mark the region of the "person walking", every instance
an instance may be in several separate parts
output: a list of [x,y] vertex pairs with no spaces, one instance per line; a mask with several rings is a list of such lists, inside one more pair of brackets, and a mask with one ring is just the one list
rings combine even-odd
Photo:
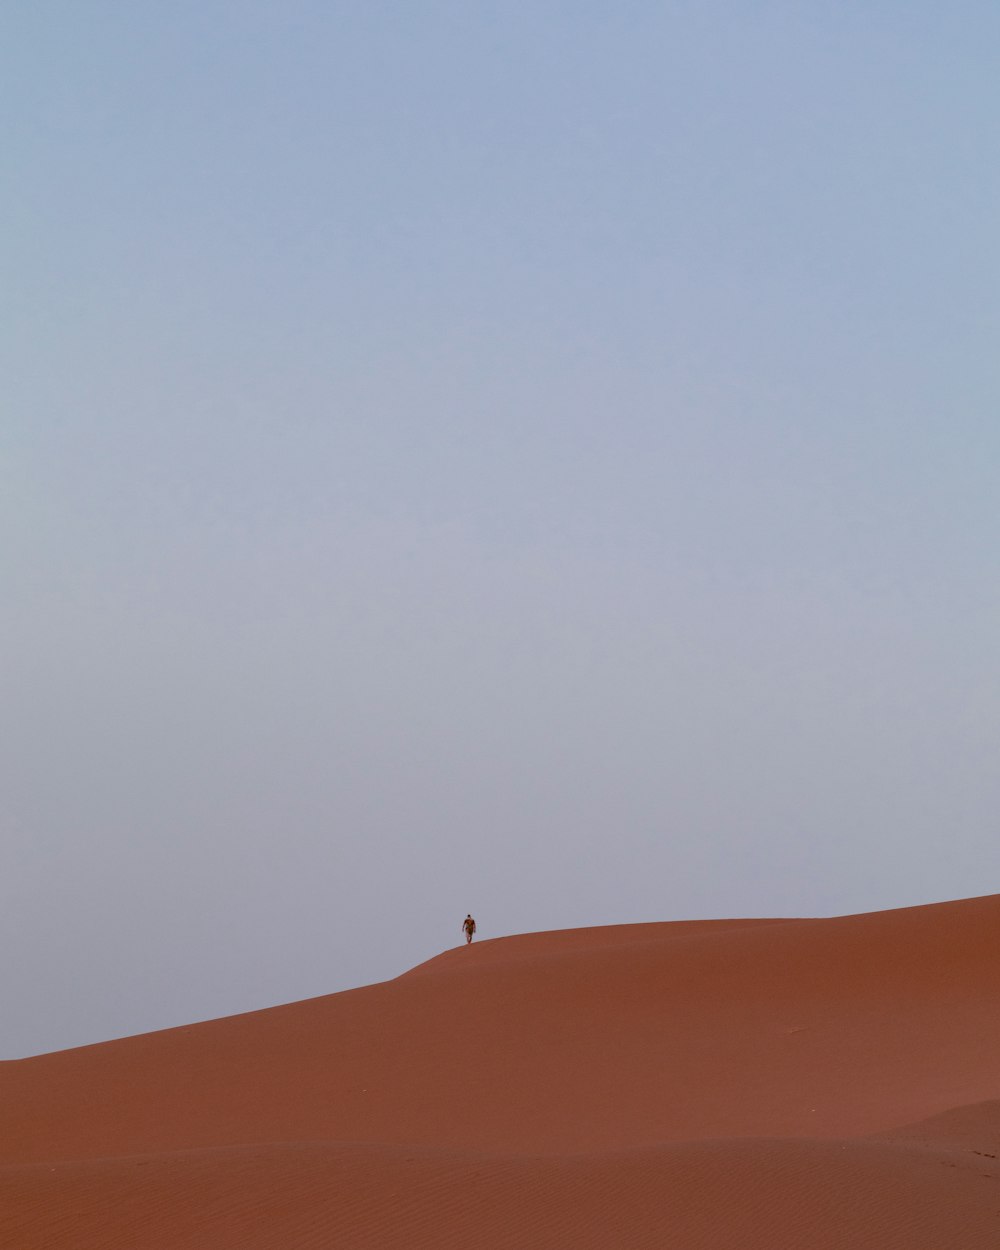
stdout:
[[476,921],[468,913],[462,925],[462,929],[466,936],[466,944],[470,944],[476,931]]

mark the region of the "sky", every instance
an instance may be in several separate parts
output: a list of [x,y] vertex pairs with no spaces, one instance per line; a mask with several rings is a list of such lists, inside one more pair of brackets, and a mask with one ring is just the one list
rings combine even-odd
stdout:
[[0,1058],[15,1058],[279,1004],[390,978],[455,944],[470,910],[483,938],[544,929],[688,918],[843,914],[995,892],[1000,886],[1000,542],[1000,182],[996,4],[494,0],[282,0],[13,0],[0,11],[0,315],[0,821]]

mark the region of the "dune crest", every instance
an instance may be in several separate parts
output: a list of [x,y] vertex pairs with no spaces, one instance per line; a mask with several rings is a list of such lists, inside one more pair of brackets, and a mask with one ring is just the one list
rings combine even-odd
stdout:
[[475,1239],[484,1247],[635,1246],[886,1247],[995,1246],[1000,1228],[1000,1086],[992,1031],[998,978],[993,953],[1000,898],[994,897],[823,920],[746,920],[658,923],[522,935],[450,950],[387,983],[248,1014],[9,1063],[0,1067],[0,1244],[28,1250],[146,1247],[446,1247]]

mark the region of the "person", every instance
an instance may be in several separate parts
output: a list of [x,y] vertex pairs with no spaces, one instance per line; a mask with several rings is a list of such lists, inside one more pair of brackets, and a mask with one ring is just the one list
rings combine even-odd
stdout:
[[470,944],[476,931],[476,923],[471,914],[467,914],[462,926],[462,929],[466,936],[466,943]]

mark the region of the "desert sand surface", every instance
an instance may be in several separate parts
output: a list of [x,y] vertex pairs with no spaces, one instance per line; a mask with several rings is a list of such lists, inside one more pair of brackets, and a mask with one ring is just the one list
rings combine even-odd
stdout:
[[389,982],[248,1014],[0,1064],[0,1247],[4,1250],[290,1250],[322,1248],[519,1250],[742,1247],[746,1250],[997,1250],[1000,1232],[1000,896],[829,919],[741,920],[644,924],[523,935],[459,946]]

